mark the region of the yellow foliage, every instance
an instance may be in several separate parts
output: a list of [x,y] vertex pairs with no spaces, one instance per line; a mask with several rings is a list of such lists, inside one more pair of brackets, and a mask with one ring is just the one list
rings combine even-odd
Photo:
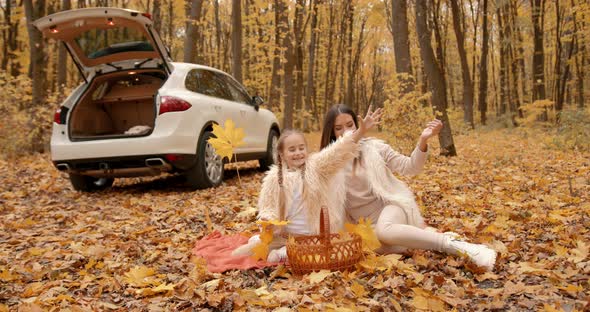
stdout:
[[[422,94],[417,90],[406,94],[402,94],[402,90],[404,86],[404,79],[393,78],[388,82],[386,90],[387,99],[384,103],[384,112],[381,124],[383,128],[390,136],[389,143],[403,153],[410,153],[414,148],[421,132],[423,128],[428,122],[434,118],[433,113],[428,100],[431,94]],[[399,77],[403,78],[409,77]]]
[[216,124],[213,125],[213,134],[217,137],[211,138],[207,141],[215,148],[216,153],[223,158],[227,158],[231,160],[234,152],[234,148],[244,145],[243,139],[245,135],[242,128],[235,128],[234,122],[230,119],[226,120],[224,125],[225,129],[220,126]]
[[358,234],[362,238],[363,250],[366,252],[372,252],[382,246],[374,231],[370,219],[361,218],[358,224],[348,224],[350,223],[345,224],[345,229],[349,232]]

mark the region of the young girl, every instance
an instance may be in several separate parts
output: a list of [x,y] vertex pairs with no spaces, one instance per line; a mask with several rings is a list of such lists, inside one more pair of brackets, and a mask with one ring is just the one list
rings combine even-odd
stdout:
[[[345,134],[320,152],[308,156],[307,144],[302,133],[294,130],[287,130],[280,137],[277,144],[277,166],[273,166],[267,173],[263,181],[262,187],[259,198],[259,219],[266,220],[289,220],[288,224],[281,229],[276,229],[273,241],[269,247],[271,250],[266,261],[273,262],[286,261],[286,235],[313,235],[319,233],[319,219],[321,207],[327,207],[330,220],[330,232],[340,231],[343,227],[345,219],[344,206],[345,192],[342,175],[338,176],[342,168],[358,154],[358,141],[365,135],[366,131],[374,127],[378,122],[381,115],[381,109],[372,113],[368,113],[355,131]],[[233,255],[239,255],[251,253],[251,249],[259,243],[260,239],[256,234],[248,243],[234,250]]]
[[[400,252],[408,248],[435,250],[456,255],[465,253],[476,264],[492,271],[496,258],[496,252],[484,245],[472,244],[459,240],[456,233],[438,233],[435,229],[426,226],[414,198],[412,191],[401,181],[394,176],[393,172],[406,175],[415,175],[421,172],[426,160],[428,139],[437,135],[443,126],[439,120],[430,121],[422,133],[415,149],[409,157],[399,154],[382,141],[373,138],[365,139],[360,142],[360,155],[348,164],[343,171],[346,179],[346,199],[344,209],[349,218],[356,222],[361,218],[370,218],[375,228],[377,236],[383,245],[381,253]],[[335,105],[326,113],[322,137],[321,148],[325,148],[344,133],[357,128],[357,117],[351,109],[343,105]]]

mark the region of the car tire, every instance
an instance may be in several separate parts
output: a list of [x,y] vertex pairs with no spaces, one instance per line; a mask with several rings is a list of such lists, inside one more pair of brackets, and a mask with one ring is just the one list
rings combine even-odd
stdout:
[[274,152],[276,148],[276,145],[278,141],[279,135],[278,131],[272,128],[269,133],[267,144],[267,149],[265,158],[259,159],[259,171],[265,171],[269,170],[271,165],[275,164],[275,159]]
[[114,181],[114,178],[98,178],[89,176],[74,174],[69,174],[71,184],[75,190],[85,192],[99,191],[111,187]]
[[206,131],[199,141],[197,148],[196,164],[185,172],[187,185],[193,189],[202,189],[219,186],[222,183],[224,171],[223,167],[224,163],[220,156],[216,154],[213,147],[207,142],[209,138],[213,138],[215,137],[212,132]]

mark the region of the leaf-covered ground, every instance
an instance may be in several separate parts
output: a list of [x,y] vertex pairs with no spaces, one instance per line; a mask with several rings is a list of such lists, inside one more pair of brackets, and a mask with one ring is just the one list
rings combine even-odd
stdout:
[[[590,154],[544,149],[543,137],[496,131],[456,137],[459,157],[447,158],[431,155],[424,173],[407,181],[416,193],[428,222],[442,230],[451,230],[465,235],[473,241],[489,244],[501,253],[494,273],[482,273],[462,259],[428,251],[413,251],[405,255],[395,255],[367,262],[363,268],[351,273],[320,273],[293,278],[285,268],[228,272],[224,274],[207,274],[201,262],[191,257],[193,243],[208,233],[205,208],[209,207],[214,228],[227,233],[254,232],[255,207],[262,174],[253,169],[241,169],[241,187],[234,171],[227,171],[227,182],[219,188],[193,192],[183,188],[181,178],[174,176],[145,179],[119,179],[110,191],[88,194],[73,191],[66,176],[53,169],[48,155],[32,156],[9,162],[0,161],[0,311],[74,311],[103,310],[135,311],[250,310],[308,311],[313,310],[360,311],[423,310],[546,310],[581,311],[589,308],[590,296],[590,232]],[[311,145],[317,148],[318,134],[310,136]]]

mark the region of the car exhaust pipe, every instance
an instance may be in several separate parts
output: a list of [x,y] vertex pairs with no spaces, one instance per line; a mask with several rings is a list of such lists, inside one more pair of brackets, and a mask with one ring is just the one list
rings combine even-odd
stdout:
[[161,158],[150,158],[145,160],[145,163],[147,167],[159,169],[159,168],[163,168],[167,166],[170,166]]
[[68,164],[66,163],[60,163],[56,165],[57,169],[60,171],[70,171],[70,168]]

